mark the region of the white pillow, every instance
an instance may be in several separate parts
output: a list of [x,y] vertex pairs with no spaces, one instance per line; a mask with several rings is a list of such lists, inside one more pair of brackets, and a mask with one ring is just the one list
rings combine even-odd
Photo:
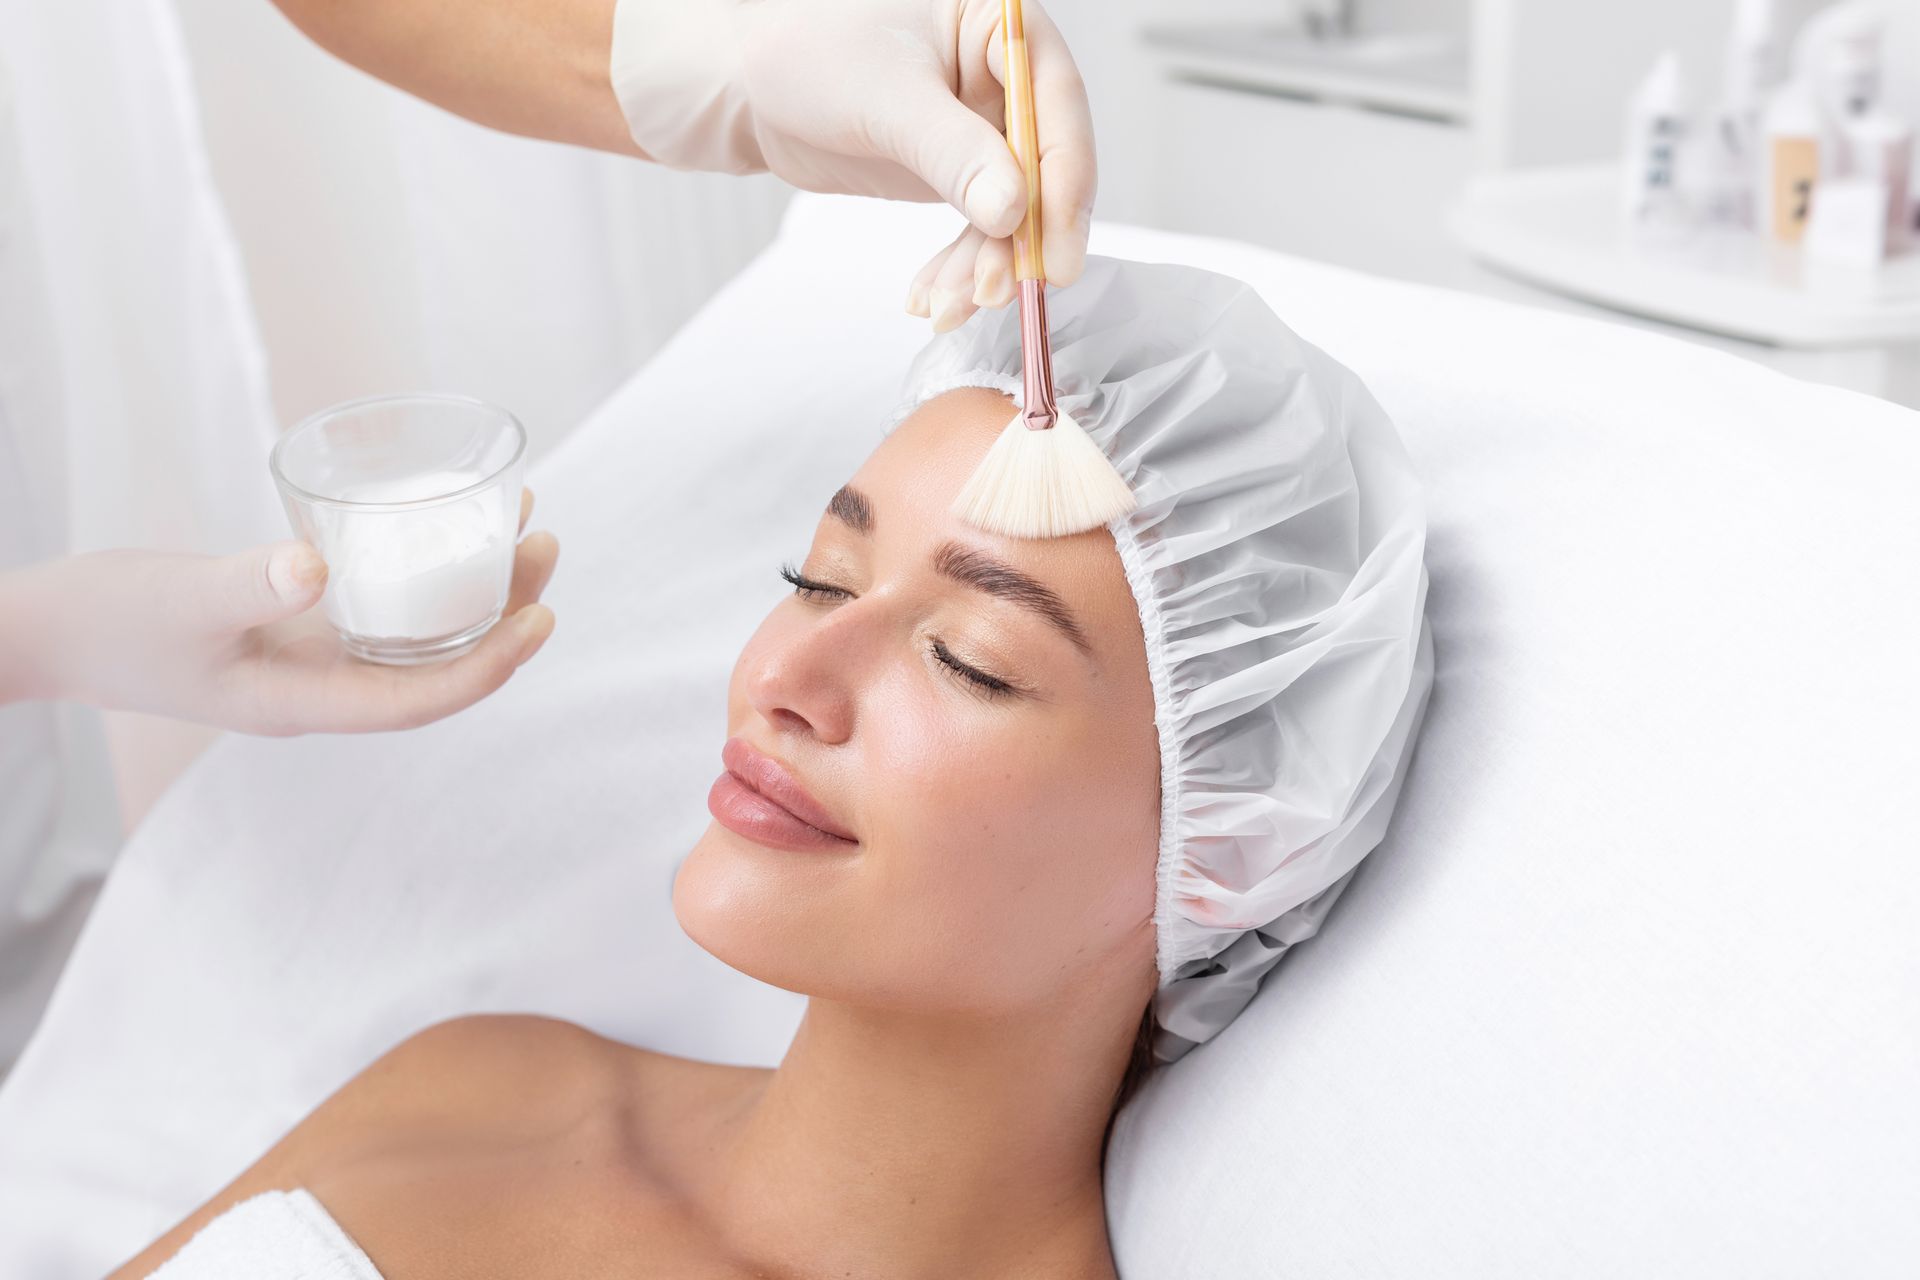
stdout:
[[[1156,1079],[1122,1120],[1108,1172],[1110,1224],[1123,1273],[1138,1277],[1362,1274],[1479,1277],[1909,1274],[1920,1249],[1920,842],[1909,798],[1920,769],[1920,624],[1912,600],[1920,551],[1920,415],[1638,332],[1355,275],[1235,245],[1103,225],[1096,252],[1191,263],[1249,278],[1300,333],[1357,370],[1393,415],[1431,486],[1430,602],[1439,678],[1396,826],[1312,941],[1285,960],[1238,1023]],[[37,1037],[0,1095],[0,1275],[92,1276],[134,1251],[220,1186],[364,1062],[429,1020],[477,1010],[542,1010],[669,1053],[774,1064],[802,1003],[726,969],[678,932],[666,893],[677,861],[705,825],[727,670],[831,492],[875,442],[923,327],[898,312],[903,283],[950,214],[813,198],[798,201],[781,238],[539,471],[537,521],[562,537],[555,639],[498,697],[426,731],[367,739],[223,740],[166,799],[124,854]]]

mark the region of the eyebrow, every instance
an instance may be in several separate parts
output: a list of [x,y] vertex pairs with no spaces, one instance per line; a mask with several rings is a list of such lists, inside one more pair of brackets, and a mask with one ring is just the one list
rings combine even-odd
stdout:
[[874,523],[873,513],[871,504],[864,494],[848,485],[842,487],[834,493],[827,507],[827,513],[838,518],[856,531],[866,535],[872,531]]
[[[949,541],[937,549],[934,558],[935,571],[953,581],[1033,610],[1069,638],[1083,652],[1091,655],[1092,647],[1085,633],[1059,595],[1033,577],[980,551]],[[830,499],[826,512],[861,534],[871,534],[875,523],[872,505],[866,495],[849,485],[843,485]]]

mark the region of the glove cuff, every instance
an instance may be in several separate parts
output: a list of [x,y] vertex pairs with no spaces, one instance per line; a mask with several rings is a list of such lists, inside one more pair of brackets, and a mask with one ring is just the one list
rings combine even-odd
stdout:
[[741,174],[765,171],[768,167],[755,136],[748,96],[738,73],[749,17],[742,0],[616,0],[610,66],[611,83],[634,142],[654,160],[669,167]]

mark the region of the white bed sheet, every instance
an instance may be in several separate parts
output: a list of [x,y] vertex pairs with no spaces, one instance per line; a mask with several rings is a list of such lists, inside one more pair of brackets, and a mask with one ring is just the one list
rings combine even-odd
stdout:
[[[1250,279],[1299,332],[1357,370],[1395,417],[1431,489],[1430,596],[1439,680],[1397,822],[1315,940],[1290,956],[1240,1022],[1156,1080],[1123,1119],[1108,1173],[1112,1230],[1124,1274],[1140,1277],[1910,1275],[1920,1240],[1920,821],[1913,812],[1920,714],[1920,415],[1628,329],[1360,276],[1235,245],[1102,225],[1095,251],[1208,266]],[[810,197],[796,203],[781,238],[538,472],[539,520],[564,542],[549,648],[490,702],[422,732],[366,739],[222,740],[166,798],[126,850],[36,1038],[0,1094],[0,1275],[97,1275],[192,1209],[364,1062],[427,1021],[474,1010],[542,1010],[671,1053],[775,1063],[801,1002],[732,973],[679,934],[666,895],[676,862],[707,821],[701,797],[717,766],[725,672],[832,490],[872,445],[923,329],[898,311],[902,285],[947,214]]]

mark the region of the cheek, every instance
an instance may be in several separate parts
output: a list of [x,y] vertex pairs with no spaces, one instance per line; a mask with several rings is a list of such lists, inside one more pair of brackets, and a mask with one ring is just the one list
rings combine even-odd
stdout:
[[1055,990],[1067,970],[1110,966],[1113,952],[1150,931],[1158,828],[1157,746],[1150,762],[1138,760],[1137,742],[1117,752],[1111,724],[947,697],[908,716],[896,700],[889,715],[870,717],[871,845],[862,870],[878,899],[895,905],[894,917],[910,923],[934,975],[971,975],[982,994],[1017,999]]

